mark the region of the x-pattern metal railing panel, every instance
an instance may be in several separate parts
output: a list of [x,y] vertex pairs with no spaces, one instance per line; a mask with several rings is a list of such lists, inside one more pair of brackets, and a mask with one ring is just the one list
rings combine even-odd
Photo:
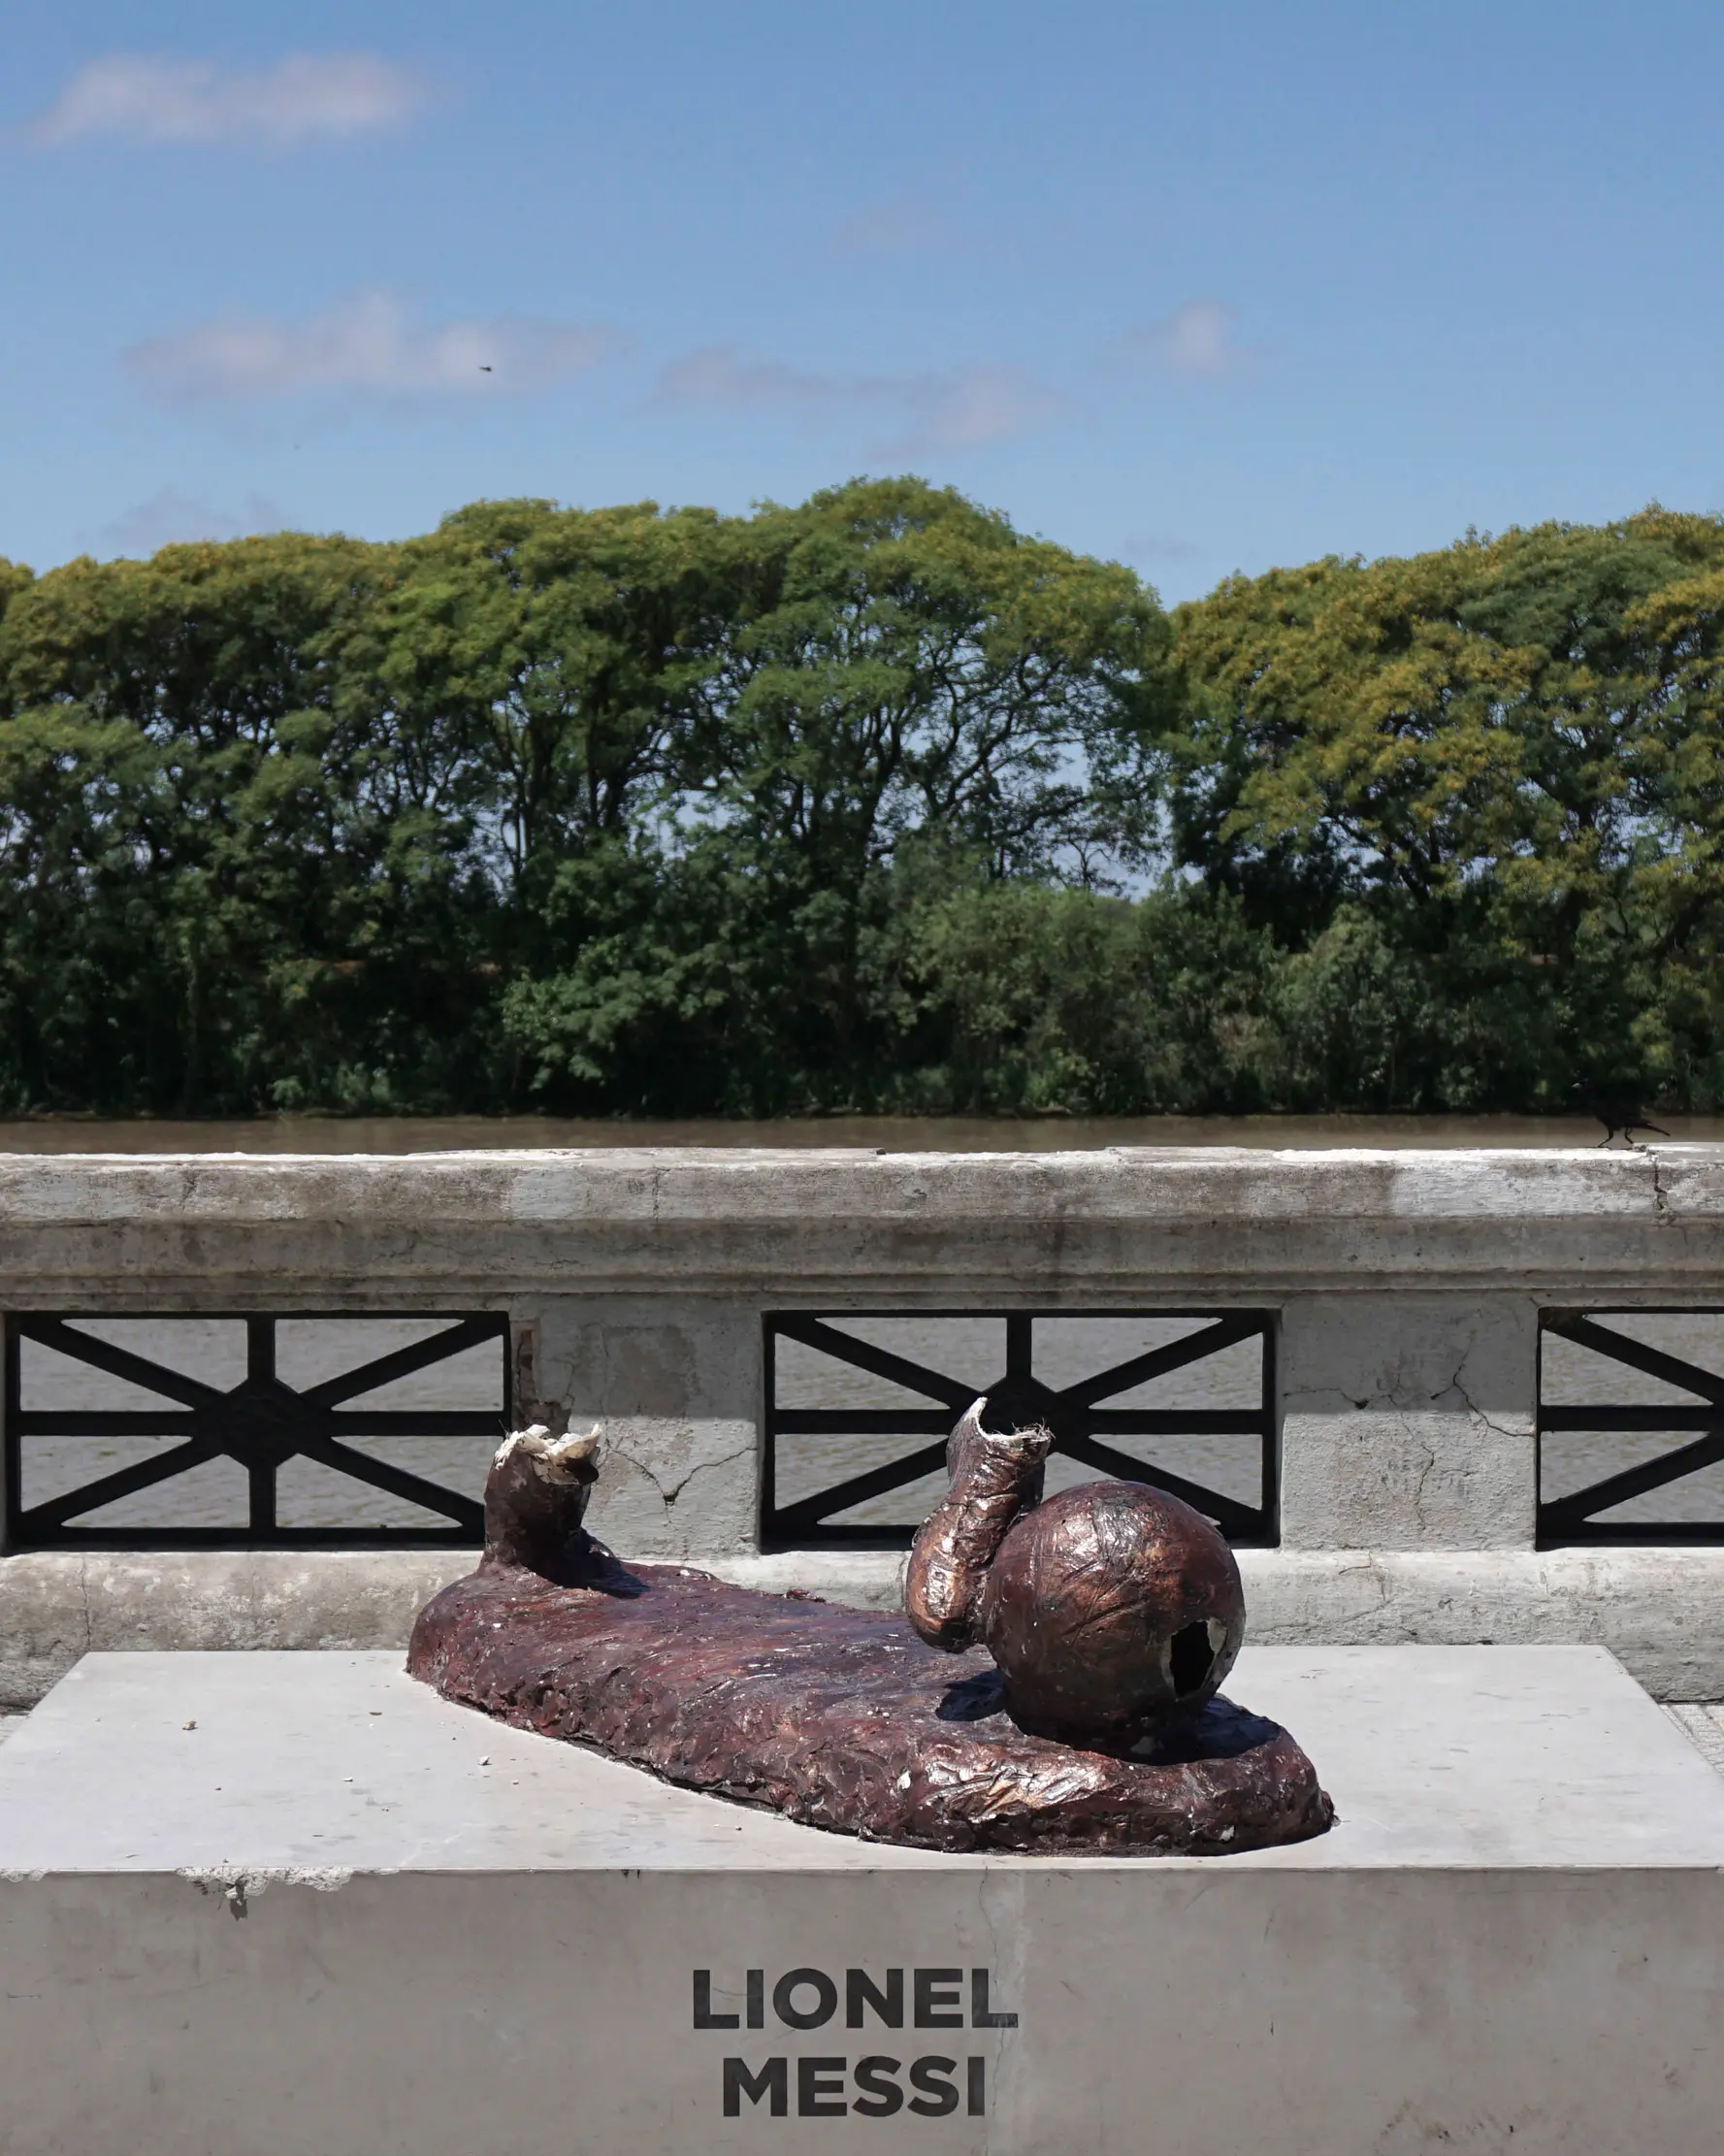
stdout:
[[[1724,1461],[1724,1377],[1682,1356],[1634,1338],[1600,1320],[1673,1317],[1688,1320],[1717,1314],[1693,1311],[1604,1311],[1546,1315],[1543,1321],[1540,1357],[1538,1537],[1542,1546],[1642,1543],[1703,1544],[1724,1541],[1724,1501],[1715,1519],[1606,1520],[1598,1517]],[[1691,1396],[1693,1404],[1636,1401],[1549,1401],[1544,1341],[1552,1335]],[[1622,1436],[1694,1432],[1692,1439],[1549,1499],[1544,1495],[1548,1467],[1546,1438],[1582,1433]]]
[[[86,1548],[472,1546],[483,1540],[483,1505],[467,1495],[348,1443],[358,1438],[499,1438],[506,1427],[508,1407],[507,1321],[502,1314],[373,1313],[371,1323],[438,1323],[439,1330],[306,1386],[290,1386],[277,1371],[277,1326],[316,1320],[320,1313],[207,1314],[209,1322],[244,1324],[245,1376],[236,1387],[215,1385],[86,1330],[73,1320],[96,1313],[21,1313],[5,1320],[4,1431],[6,1548]],[[225,1457],[240,1464],[246,1476],[248,1516],[244,1527],[80,1525],[83,1517]],[[447,1524],[436,1526],[311,1527],[285,1525],[277,1519],[277,1477],[298,1458],[429,1512]],[[32,1505],[24,1503],[24,1445],[31,1438],[179,1438],[180,1444]],[[497,1409],[379,1408],[347,1403],[493,1341],[497,1344]],[[173,1404],[158,1408],[42,1408],[25,1404],[22,1349],[27,1341]],[[342,1325],[367,1323],[342,1313]]]
[[[1165,1489],[1207,1515],[1237,1544],[1271,1545],[1277,1540],[1276,1413],[1273,1373],[1274,1317],[1265,1311],[1008,1311],[774,1312],[765,1321],[765,1408],[761,1526],[764,1549],[905,1547],[913,1529],[836,1522],[833,1516],[878,1499],[941,1469],[951,1426],[980,1390],[989,1396],[989,1423],[998,1426],[1042,1421],[1054,1431],[1054,1452],[1105,1474]],[[1063,1387],[1047,1384],[1036,1372],[1036,1325],[1074,1320],[1192,1320],[1196,1329]],[[838,1327],[862,1320],[1003,1322],[1005,1364],[993,1383],[982,1387]],[[777,1502],[779,1439],[787,1437],[925,1436],[929,1442],[788,1504]],[[928,1401],[928,1407],[808,1407],[780,1402],[778,1343],[789,1340]],[[1111,1445],[1108,1438],[1231,1437],[1254,1440],[1259,1472],[1259,1502],[1248,1503]],[[1257,1343],[1260,1380],[1250,1407],[1124,1407],[1106,1404],[1153,1381],[1201,1363],[1246,1342]]]

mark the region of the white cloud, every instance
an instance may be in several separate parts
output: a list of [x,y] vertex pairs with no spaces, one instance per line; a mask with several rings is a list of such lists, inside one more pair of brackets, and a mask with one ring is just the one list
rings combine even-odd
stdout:
[[658,380],[659,401],[678,405],[705,404],[780,413],[811,432],[854,429],[858,424],[888,427],[890,434],[877,444],[886,454],[973,448],[1023,436],[1049,422],[1059,405],[1054,392],[1019,370],[993,366],[973,366],[898,376],[810,372],[721,346],[696,351],[664,369]]
[[25,127],[25,137],[46,147],[92,140],[115,140],[135,145],[231,145],[268,148],[373,135],[402,125],[429,102],[429,85],[418,73],[373,53],[292,54],[261,69],[225,69],[211,62],[116,53],[91,60],[72,76],[52,104]]
[[1104,371],[1117,378],[1131,378],[1151,372],[1190,379],[1217,379],[1240,371],[1254,354],[1236,341],[1237,310],[1215,298],[1199,298],[1187,302],[1165,317],[1131,328],[1115,341],[1104,361]]
[[960,235],[936,207],[911,195],[900,195],[870,205],[840,223],[832,232],[831,245],[837,252],[899,254],[927,250],[945,250],[957,245]]
[[198,540],[222,540],[257,533],[281,531],[289,521],[274,502],[260,494],[249,495],[238,514],[217,509],[205,500],[169,485],[96,529],[92,537],[92,550],[103,556],[146,557],[167,544]]
[[229,314],[138,344],[125,355],[128,368],[150,391],[176,401],[253,401],[308,393],[396,396],[422,394],[495,395],[541,389],[597,366],[617,347],[615,333],[594,324],[506,316],[450,321],[439,325],[416,323],[395,294],[375,288],[355,293],[317,314],[296,320],[262,314]]

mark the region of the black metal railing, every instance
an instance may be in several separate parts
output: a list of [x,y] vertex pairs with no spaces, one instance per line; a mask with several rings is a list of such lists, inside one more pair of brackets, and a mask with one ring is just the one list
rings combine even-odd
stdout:
[[[1666,1347],[1632,1337],[1619,1328],[1621,1320],[1637,1320],[1645,1331],[1661,1318],[1692,1330],[1694,1321],[1721,1313],[1604,1310],[1545,1314],[1542,1323],[1538,1420],[1539,1466],[1538,1538],[1541,1546],[1724,1542],[1724,1486],[1713,1491],[1694,1483],[1658,1517],[1642,1501],[1724,1461],[1724,1377]],[[1681,1400],[1554,1400],[1547,1343],[1553,1337],[1687,1396]],[[1675,1440],[1643,1456],[1613,1465],[1610,1454],[1642,1452],[1648,1436]],[[1593,1438],[1590,1462],[1555,1439]],[[1578,1460],[1590,1479],[1574,1487]],[[1633,1505],[1632,1518],[1600,1518]],[[1571,1485],[1559,1494],[1545,1494],[1559,1480]]]
[[[942,1471],[950,1426],[979,1393],[987,1394],[991,1426],[1043,1422],[1054,1431],[1054,1453],[1096,1472],[1163,1488],[1203,1512],[1235,1543],[1264,1545],[1277,1540],[1276,1418],[1273,1314],[1264,1311],[1012,1312],[971,1311],[774,1313],[764,1320],[765,1404],[761,1522],[764,1549],[906,1547],[919,1519],[848,1522],[835,1519]],[[1038,1327],[1074,1322],[1184,1321],[1194,1328],[1065,1384],[1051,1384],[1039,1369]],[[840,1327],[864,1322],[875,1333],[955,1321],[1004,1325],[1004,1364],[982,1384]],[[928,1404],[809,1406],[782,1398],[782,1345],[789,1342]],[[1244,1347],[1252,1356],[1249,1404],[1120,1406],[1120,1396]],[[1254,1495],[1227,1494],[1155,1457],[1156,1443],[1181,1439],[1244,1439]],[[903,1441],[886,1457],[782,1504],[778,1497],[786,1440],[798,1441],[799,1480],[848,1440]],[[1146,1453],[1126,1452],[1115,1439],[1148,1440]]]
[[[404,1313],[370,1317],[245,1314],[114,1321],[79,1313],[25,1313],[5,1319],[4,1428],[5,1544],[8,1549],[102,1548],[469,1546],[482,1541],[483,1506],[476,1496],[364,1449],[363,1440],[481,1440],[494,1447],[508,1419],[507,1320],[500,1314]],[[281,1471],[302,1460],[426,1516],[436,1524],[296,1525],[277,1517]],[[117,1506],[135,1516],[140,1493],[160,1489],[171,1517],[176,1480],[221,1459],[238,1463],[244,1477],[244,1518],[231,1524],[98,1522],[87,1517]],[[348,1345],[369,1326],[438,1325],[434,1332],[296,1387],[277,1370],[278,1327],[336,1326]],[[244,1326],[244,1375],[236,1384],[195,1374],[87,1329],[92,1323],[117,1329]],[[85,1373],[96,1372],[151,1397],[149,1406],[43,1405],[25,1385],[25,1350],[31,1342]],[[476,1386],[496,1403],[450,1408],[367,1405],[365,1396],[480,1348],[491,1348]],[[78,1481],[78,1439],[146,1454],[108,1472]],[[27,1468],[57,1444],[53,1493],[26,1502]],[[465,1389],[476,1388],[470,1361]]]

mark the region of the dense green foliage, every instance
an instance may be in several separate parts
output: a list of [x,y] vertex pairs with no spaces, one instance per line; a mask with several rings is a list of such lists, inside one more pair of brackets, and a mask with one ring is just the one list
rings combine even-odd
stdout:
[[825,1109],[1562,1108],[1590,1087],[1706,1108],[1724,1100],[1724,521],[1651,511],[1606,529],[1546,526],[1408,560],[1325,562],[1240,580],[1168,616],[1129,572],[1024,537],[956,495],[907,480],[860,483],[750,516],[480,503],[401,546],[290,536],[166,549],[149,562],[76,563],[38,578],[0,563],[0,1109],[222,1114],[284,1108],[752,1114]]

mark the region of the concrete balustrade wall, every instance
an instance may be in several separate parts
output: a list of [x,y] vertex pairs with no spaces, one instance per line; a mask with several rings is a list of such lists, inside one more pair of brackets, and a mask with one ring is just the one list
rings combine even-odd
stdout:
[[[609,1149],[390,1157],[0,1157],[0,1308],[111,1313],[506,1311],[539,1396],[603,1425],[607,1451],[591,1524],[625,1555],[702,1560],[732,1577],[880,1603],[895,1597],[900,1560],[888,1553],[758,1552],[764,1313],[775,1309],[1274,1309],[1281,1413],[1281,1547],[1242,1552],[1253,1636],[1276,1642],[1604,1642],[1666,1698],[1724,1697],[1724,1547],[1535,1548],[1537,1375],[1541,1313],[1587,1307],[1724,1308],[1724,1149],[1663,1144],[1646,1152],[1147,1150],[995,1155]],[[28,1552],[0,1559],[0,1708],[30,1701],[86,1647],[390,1647],[434,1586],[470,1566],[465,1552],[237,1551],[145,1555]]]

